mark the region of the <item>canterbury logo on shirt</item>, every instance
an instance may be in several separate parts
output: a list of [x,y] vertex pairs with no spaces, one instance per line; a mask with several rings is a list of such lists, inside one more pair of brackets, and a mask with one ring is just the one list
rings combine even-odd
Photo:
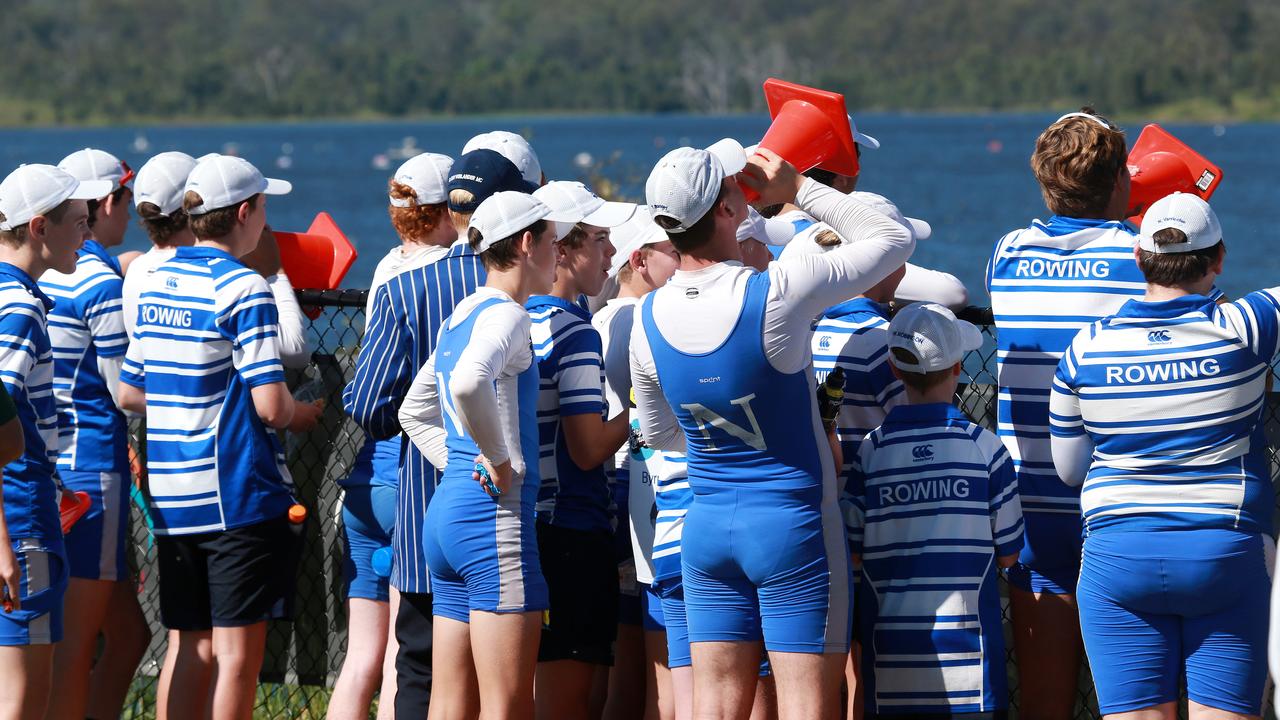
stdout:
[[912,455],[915,461],[923,461],[932,460],[934,456],[931,444],[916,445],[912,450]]

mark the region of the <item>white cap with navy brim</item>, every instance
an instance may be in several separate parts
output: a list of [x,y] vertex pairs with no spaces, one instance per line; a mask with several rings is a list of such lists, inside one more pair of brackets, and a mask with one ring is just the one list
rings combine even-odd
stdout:
[[188,177],[184,192],[196,192],[202,199],[202,204],[188,209],[190,215],[199,215],[238,204],[260,193],[270,195],[281,195],[289,193],[293,187],[288,181],[264,177],[256,167],[242,158],[224,155],[213,155],[200,159]]
[[957,318],[950,309],[935,303],[911,303],[897,312],[890,324],[888,344],[890,349],[899,348],[908,350],[919,362],[913,363],[902,360],[891,353],[889,360],[894,366],[906,372],[923,373],[947,369],[962,361],[966,353],[980,348],[982,344],[982,333],[971,323]]
[[433,205],[443,203],[447,200],[447,181],[454,161],[450,157],[436,153],[424,152],[405,161],[397,170],[393,178],[397,182],[412,188],[415,192],[416,200],[389,197],[389,204],[395,207],[407,208],[416,205]]
[[139,206],[143,203],[151,203],[159,209],[161,215],[167,217],[182,207],[185,186],[188,176],[197,163],[196,159],[185,153],[177,151],[170,151],[158,154],[147,161],[139,170],[134,183],[134,196],[135,206]]
[[112,182],[105,180],[79,180],[72,175],[54,166],[45,164],[21,165],[0,182],[0,212],[5,216],[0,225],[0,231],[10,232],[28,223],[34,218],[53,210],[67,200],[97,200],[113,192]]
[[684,147],[670,151],[655,166],[646,183],[646,198],[648,206],[655,217],[664,216],[676,221],[676,225],[667,229],[667,233],[678,233],[687,230],[704,216],[714,204],[725,178],[734,176],[746,166],[747,155],[742,145],[733,139],[725,138],[704,149]]
[[523,179],[536,186],[541,184],[542,172],[539,160],[532,147],[524,137],[516,133],[498,130],[484,133],[473,137],[465,144],[462,151],[463,155],[478,149],[487,149],[495,151],[512,162],[520,172]]
[[543,219],[555,222],[573,222],[573,215],[553,210],[531,194],[515,191],[500,191],[485,199],[476,209],[470,220],[470,226],[482,236],[475,251],[480,254],[493,245],[528,228],[538,221]]
[[[1152,203],[1144,215],[1139,234],[1139,247],[1148,252],[1161,254],[1190,252],[1215,246],[1223,239],[1222,229],[1216,214],[1205,200],[1194,194],[1176,192]],[[1188,239],[1186,243],[1157,245],[1153,237],[1158,231],[1171,228],[1181,230]]]

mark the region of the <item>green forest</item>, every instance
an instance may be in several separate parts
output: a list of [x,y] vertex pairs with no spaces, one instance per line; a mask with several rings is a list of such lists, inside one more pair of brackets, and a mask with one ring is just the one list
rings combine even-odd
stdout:
[[21,125],[285,118],[378,117],[541,112],[735,112],[761,109],[760,82],[770,75],[844,92],[852,108],[867,110],[947,111],[1026,110],[1089,103],[1110,114],[1142,113],[1192,118],[1273,119],[1280,116],[1280,3],[1275,0],[823,0],[739,0],[728,4],[693,0],[375,0],[5,0],[3,55],[0,65],[0,124]]

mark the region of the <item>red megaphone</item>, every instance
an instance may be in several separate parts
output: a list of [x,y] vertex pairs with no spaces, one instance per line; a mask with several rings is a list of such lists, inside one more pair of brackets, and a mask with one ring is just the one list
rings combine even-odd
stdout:
[[1127,164],[1131,179],[1131,186],[1128,215],[1140,226],[1143,216],[1152,203],[1175,192],[1192,193],[1207,201],[1216,190],[1223,177],[1222,169],[1211,162],[1156,124],[1150,124],[1145,127],[1128,155]]
[[[859,163],[843,95],[769,77],[762,85],[773,122],[758,146],[774,152],[802,172],[818,167],[843,175],[858,175]],[[744,186],[748,202],[754,201],[759,195]]]
[[[281,232],[274,233],[279,249],[282,266],[292,285],[297,288],[330,290],[338,288],[357,256],[356,250],[328,213],[319,212],[305,233]],[[320,313],[320,309],[308,307],[303,311],[314,320]]]
[[90,509],[92,501],[88,493],[81,491],[73,491],[64,489],[59,502],[60,523],[63,534],[67,534],[74,524]]

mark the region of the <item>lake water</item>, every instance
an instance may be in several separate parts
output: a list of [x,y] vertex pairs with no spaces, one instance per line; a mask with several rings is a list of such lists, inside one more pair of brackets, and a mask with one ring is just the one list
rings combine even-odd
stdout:
[[[152,154],[170,149],[195,154],[232,149],[269,173],[294,183],[292,195],[270,199],[268,218],[278,230],[305,230],[316,211],[329,211],[361,253],[344,285],[366,288],[378,259],[397,241],[386,216],[386,181],[401,160],[380,169],[374,159],[414,137],[419,148],[456,156],[467,139],[487,129],[509,129],[529,136],[549,179],[584,179],[578,156],[584,152],[603,164],[602,173],[618,182],[623,195],[642,199],[644,179],[655,161],[670,148],[685,144],[703,146],[728,135],[748,144],[760,138],[769,121],[763,116],[657,116],[515,117],[384,123],[282,123],[241,125],[0,130],[0,165],[5,171],[25,161],[54,163],[71,151],[88,146],[106,148],[137,168]],[[974,303],[986,302],[981,275],[993,243],[1002,233],[1047,215],[1028,164],[1036,135],[1057,115],[938,116],[934,115],[860,114],[860,129],[882,140],[882,149],[863,153],[861,189],[883,193],[907,214],[930,221],[934,237],[918,246],[913,262],[954,273],[969,285]],[[1269,244],[1277,239],[1276,224],[1265,213],[1277,208],[1280,159],[1280,124],[1245,124],[1222,126],[1169,124],[1167,128],[1224,168],[1225,179],[1212,201],[1224,227],[1230,253],[1221,288],[1233,296],[1280,282],[1280,253]],[[126,240],[127,248],[146,249],[146,235],[135,225]],[[1130,142],[1137,138],[1143,123],[1128,125]]]

